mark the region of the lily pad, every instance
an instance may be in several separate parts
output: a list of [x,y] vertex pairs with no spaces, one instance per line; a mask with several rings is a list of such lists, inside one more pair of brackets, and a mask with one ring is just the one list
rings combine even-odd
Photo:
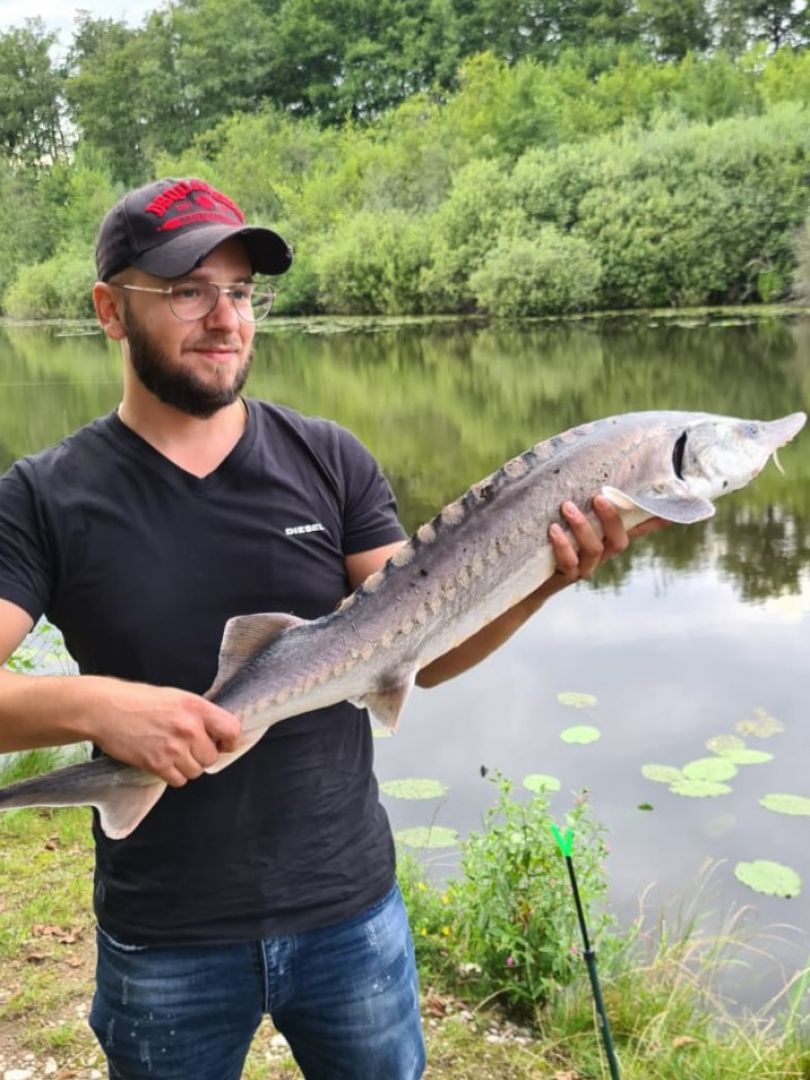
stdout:
[[561,740],[569,744],[587,744],[596,741],[601,738],[601,733],[597,728],[586,725],[581,725],[565,729],[560,735]]
[[557,700],[560,704],[577,709],[582,709],[590,707],[595,707],[598,703],[597,698],[591,694],[579,692],[560,692],[557,696]]
[[715,797],[730,793],[732,789],[726,784],[714,781],[697,779],[684,779],[673,782],[670,786],[670,790],[676,794],[688,797]]
[[561,790],[561,784],[560,780],[553,776],[542,774],[530,774],[523,778],[524,787],[533,792],[539,794],[550,792],[555,792]]
[[410,778],[405,778],[386,781],[380,784],[380,790],[391,797],[405,799],[427,799],[440,797],[446,794],[448,790],[448,786],[434,779]]
[[755,860],[751,862],[739,862],[735,868],[735,875],[739,881],[755,891],[768,895],[788,898],[798,896],[801,892],[801,878],[797,872],[782,864],[767,860]]
[[669,784],[684,778],[681,770],[673,766],[663,765],[650,763],[642,766],[641,771],[643,776],[647,779],[656,782]]
[[765,709],[758,707],[755,711],[755,719],[739,721],[734,727],[740,734],[760,738],[768,738],[776,734],[784,732],[785,728],[783,723],[768,713]]
[[652,804],[646,802],[638,804],[637,809],[641,811],[653,811],[654,808]]
[[722,756],[728,750],[745,748],[745,743],[743,739],[738,736],[729,734],[721,734],[710,738],[706,741],[705,745],[711,752]]
[[767,752],[744,747],[742,748],[733,748],[722,752],[720,756],[736,765],[752,765],[765,763],[772,760],[773,755]]
[[457,831],[446,827],[435,826],[431,827],[417,827],[399,830],[394,834],[395,840],[410,847],[426,849],[432,849],[447,848],[455,846],[459,843],[459,835]]
[[683,776],[689,780],[703,780],[715,782],[722,782],[730,779],[737,775],[737,766],[727,758],[718,756],[695,759],[683,767]]
[[810,798],[786,793],[773,793],[765,796],[759,800],[761,806],[769,810],[780,813],[801,816],[810,816]]

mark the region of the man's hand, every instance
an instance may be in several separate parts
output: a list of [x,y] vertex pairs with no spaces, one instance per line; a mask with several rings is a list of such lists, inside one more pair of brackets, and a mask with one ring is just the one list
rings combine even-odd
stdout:
[[616,554],[625,551],[632,539],[660,529],[668,523],[659,518],[652,518],[630,530],[625,529],[618,510],[604,495],[596,495],[593,500],[593,508],[602,525],[604,536],[600,537],[589,520],[572,501],[562,504],[562,514],[570,529],[570,534],[558,524],[550,526],[549,535],[555,557],[557,575],[546,583],[550,591],[556,591],[580,579],[589,578],[598,567]]
[[234,715],[204,698],[186,691],[104,678],[100,693],[94,696],[91,738],[109,756],[155,774],[171,786],[179,787],[201,775],[206,768],[215,763],[220,753],[236,750],[242,724]]

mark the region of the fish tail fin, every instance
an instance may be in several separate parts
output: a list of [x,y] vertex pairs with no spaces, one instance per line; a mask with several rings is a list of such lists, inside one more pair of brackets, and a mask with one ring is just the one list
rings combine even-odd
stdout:
[[92,805],[99,811],[101,826],[105,834],[113,839],[120,839],[130,834],[146,816],[162,795],[167,785],[157,776],[106,757],[100,757],[93,761],[58,769],[0,788],[0,811],[38,807],[58,807]]

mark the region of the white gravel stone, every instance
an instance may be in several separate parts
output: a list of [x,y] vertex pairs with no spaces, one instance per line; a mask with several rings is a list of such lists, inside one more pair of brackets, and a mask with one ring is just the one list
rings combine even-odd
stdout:
[[289,1049],[289,1045],[286,1039],[281,1033],[273,1035],[270,1041],[271,1048],[276,1051],[285,1051]]
[[11,1069],[4,1072],[3,1076],[3,1080],[30,1080],[33,1076],[33,1071],[30,1069]]
[[58,1068],[58,1063],[52,1056],[46,1059],[44,1067],[44,1072],[45,1076],[50,1076],[57,1072]]

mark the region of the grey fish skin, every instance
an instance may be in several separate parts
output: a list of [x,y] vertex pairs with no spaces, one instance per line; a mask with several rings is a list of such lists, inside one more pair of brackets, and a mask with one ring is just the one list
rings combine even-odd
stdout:
[[[367,709],[379,721],[394,728],[419,670],[469,637],[539,587],[555,570],[548,530],[566,499],[576,502],[601,532],[601,526],[591,507],[591,497],[601,490],[617,507],[627,528],[655,516],[686,525],[714,515],[713,499],[749,484],[778,450],[797,435],[807,420],[803,412],[766,423],[688,412],[650,412],[621,415],[570,429],[523,452],[444,508],[332,613],[310,622],[282,613],[239,616],[226,623],[216,680],[205,696],[237,715],[243,723],[238,750],[222,755],[207,772],[216,774],[249,750],[275,722],[345,700]],[[122,839],[135,829],[164,792],[166,783],[148,772],[103,757],[0,789],[0,810],[32,806],[95,805],[107,836]]]

